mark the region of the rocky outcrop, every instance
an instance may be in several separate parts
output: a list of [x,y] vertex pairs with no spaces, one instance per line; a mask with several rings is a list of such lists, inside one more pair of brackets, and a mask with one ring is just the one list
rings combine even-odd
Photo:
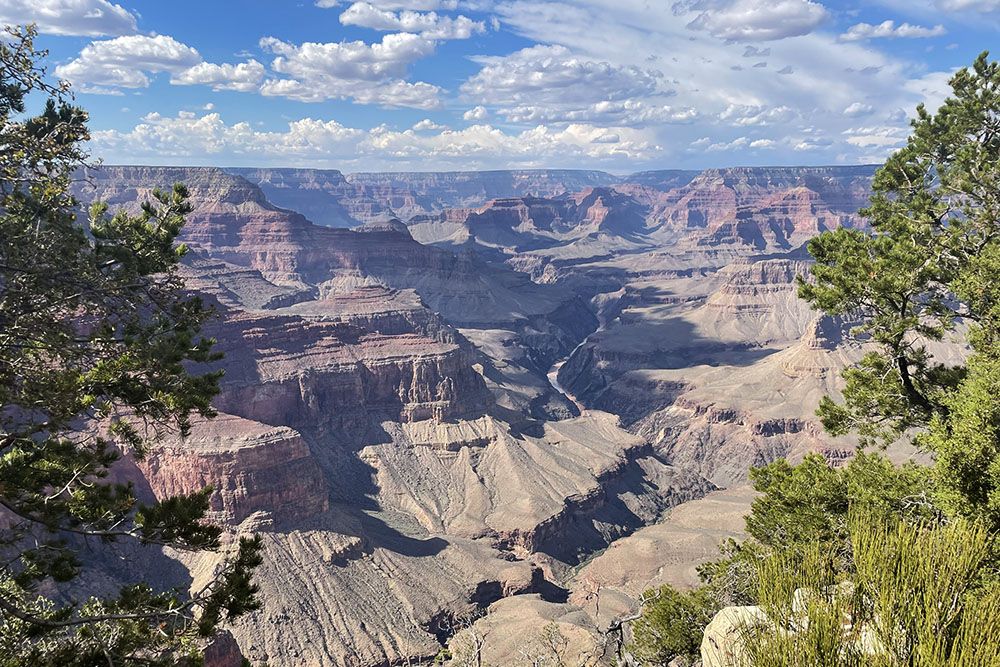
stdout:
[[[308,311],[303,303],[291,309],[294,314],[255,315],[238,311],[209,330],[219,341],[218,350],[225,355],[226,374],[216,403],[223,411],[266,423],[289,425],[298,429],[363,431],[373,420],[388,419],[404,422],[428,419],[445,420],[481,413],[490,401],[481,377],[472,368],[472,352],[450,334],[437,339],[410,325],[404,314],[364,313],[356,318],[344,313],[331,319]],[[345,303],[346,297],[322,305]]]
[[214,489],[210,499],[210,518],[231,524],[238,524],[255,512],[265,512],[277,520],[296,521],[321,513],[327,509],[329,492],[324,478],[301,435],[288,427],[274,427],[228,415],[221,415],[214,419],[195,423],[189,436],[158,441],[138,464],[158,499],[196,492],[210,486]]

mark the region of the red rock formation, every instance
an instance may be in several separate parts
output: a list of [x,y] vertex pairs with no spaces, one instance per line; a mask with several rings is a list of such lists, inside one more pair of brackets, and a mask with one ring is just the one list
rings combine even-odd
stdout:
[[324,479],[306,444],[297,432],[285,426],[271,426],[221,413],[216,419],[195,423],[190,436],[158,441],[138,464],[157,499],[196,492],[210,485],[214,490],[210,502],[210,518],[236,525],[255,512],[267,512],[277,519],[301,519],[326,510],[328,506],[328,490]]

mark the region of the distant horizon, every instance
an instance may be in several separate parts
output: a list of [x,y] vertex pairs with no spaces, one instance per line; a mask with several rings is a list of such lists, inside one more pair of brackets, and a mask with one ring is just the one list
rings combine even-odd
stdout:
[[884,163],[845,164],[810,164],[757,165],[741,164],[700,168],[651,168],[628,172],[620,172],[603,169],[564,167],[520,167],[477,169],[365,170],[349,171],[332,167],[288,166],[246,165],[196,165],[174,164],[106,163],[88,166],[91,168],[112,167],[126,167],[172,169],[197,169],[246,170],[254,169],[280,171],[303,171],[336,172],[347,175],[368,174],[466,174],[520,172],[566,172],[601,173],[616,177],[627,177],[645,173],[670,172],[685,172],[698,173],[713,170],[753,169],[851,169],[880,168]]

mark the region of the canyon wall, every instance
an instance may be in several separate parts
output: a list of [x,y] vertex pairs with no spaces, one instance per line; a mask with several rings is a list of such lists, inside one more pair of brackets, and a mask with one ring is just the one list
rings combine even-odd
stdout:
[[[797,298],[796,278],[809,274],[808,239],[829,228],[865,226],[857,211],[868,195],[871,167],[763,168],[644,172],[624,177],[573,170],[376,174],[344,174],[335,170],[105,167],[83,173],[77,195],[135,211],[157,186],[186,183],[193,207],[182,237],[191,249],[180,270],[188,286],[214,304],[219,316],[205,328],[225,357],[213,367],[225,370],[215,420],[196,423],[190,435],[162,438],[137,467],[150,494],[162,498],[211,486],[211,518],[226,526],[226,540],[254,530],[265,536],[265,562],[258,574],[264,607],[230,628],[239,653],[253,661],[279,665],[347,664],[372,667],[433,658],[461,628],[510,634],[522,619],[553,621],[584,648],[608,640],[603,631],[633,610],[644,586],[663,581],[686,583],[723,537],[738,535],[748,467],[817,450],[836,462],[851,456],[855,442],[826,437],[813,415],[818,400],[840,388],[839,372],[864,353],[842,322],[818,317]],[[175,556],[196,585],[219,563],[212,555]],[[215,647],[220,664],[235,657],[231,643]],[[503,642],[489,648],[502,663],[514,648]]]

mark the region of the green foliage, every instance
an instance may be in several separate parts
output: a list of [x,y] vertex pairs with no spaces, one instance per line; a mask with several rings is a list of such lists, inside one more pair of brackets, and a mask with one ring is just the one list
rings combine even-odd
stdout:
[[898,667],[994,667],[1000,660],[1000,595],[997,590],[983,585],[983,567],[992,552],[991,536],[983,526],[962,521],[931,527],[902,523],[884,524],[862,514],[851,516],[850,537],[857,569],[846,582],[835,566],[836,556],[817,544],[800,553],[777,552],[760,563],[760,598],[772,625],[750,630],[745,637],[749,667],[795,667],[808,665]]
[[[233,555],[204,589],[189,595],[134,584],[108,597],[74,600],[54,582],[72,582],[81,573],[81,550],[95,551],[116,540],[185,550],[220,549],[221,529],[204,521],[209,491],[171,498],[152,506],[139,505],[131,484],[109,482],[109,468],[126,452],[141,458],[145,444],[168,428],[186,433],[193,415],[212,416],[211,400],[218,390],[219,372],[194,373],[189,369],[216,359],[211,340],[198,335],[210,312],[198,298],[185,293],[176,266],[185,249],[175,242],[190,208],[184,186],[159,192],[134,215],[95,204],[86,225],[77,220],[79,206],[69,191],[73,173],[87,158],[80,145],[88,139],[87,114],[73,105],[66,89],[47,84],[39,63],[45,54],[33,48],[34,29],[9,29],[0,44],[0,407],[0,503],[5,513],[0,540],[0,665],[172,664],[197,658],[196,637],[211,634],[218,623],[255,608],[250,572],[259,561],[260,541],[245,538],[231,548]],[[26,117],[26,99],[46,98],[42,114]]]
[[643,596],[641,617],[632,624],[633,642],[629,651],[646,664],[665,664],[678,657],[694,660],[698,657],[704,628],[718,609],[717,602],[707,589],[702,588],[687,592],[680,592],[668,585],[663,585],[659,589],[647,591]]
[[750,476],[756,490],[762,494],[753,501],[746,523],[747,532],[761,544],[775,548],[793,548],[815,543],[846,543],[848,509],[863,509],[873,516],[885,515],[894,516],[932,512],[925,500],[929,487],[926,470],[912,463],[899,467],[880,454],[861,453],[842,468],[831,467],[820,454],[808,454],[799,465],[793,466],[783,459],[751,471]]
[[929,469],[912,463],[898,467],[882,455],[875,453],[859,453],[846,467],[838,468],[830,465],[818,454],[808,454],[800,464],[792,465],[783,459],[766,466],[751,470],[750,476],[755,489],[760,494],[753,502],[746,518],[746,530],[751,539],[739,544],[731,541],[723,547],[723,558],[699,567],[699,573],[721,605],[752,605],[758,602],[760,563],[778,551],[797,557],[819,543],[835,555],[838,572],[852,569],[848,523],[849,513],[863,513],[875,520],[901,516],[910,522],[938,521],[939,512],[930,499],[932,486]]
[[[873,233],[847,229],[821,234],[808,247],[816,261],[812,282],[800,282],[800,295],[821,310],[859,322],[854,332],[875,344],[876,349],[846,373],[842,404],[826,398],[818,411],[830,433],[857,432],[867,444],[893,441],[912,428],[927,429],[915,441],[934,454],[937,502],[951,514],[981,517],[1000,527],[1000,447],[998,443],[996,395],[1000,350],[1000,227],[1000,65],[983,53],[969,69],[960,70],[951,80],[953,93],[933,115],[920,106],[907,145],[895,153],[875,175],[871,205],[862,212],[872,223]],[[936,341],[961,342],[963,338],[973,349],[966,365],[953,358],[951,366],[934,359],[929,346]]]

